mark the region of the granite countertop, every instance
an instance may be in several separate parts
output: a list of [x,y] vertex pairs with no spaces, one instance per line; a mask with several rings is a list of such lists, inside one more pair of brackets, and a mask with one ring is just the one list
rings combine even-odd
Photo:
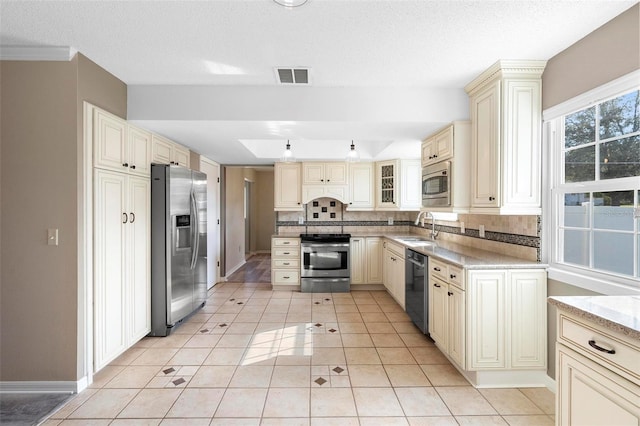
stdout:
[[[413,246],[400,240],[408,235],[394,235],[386,237],[412,250],[456,265],[466,269],[495,269],[506,268],[513,269],[536,268],[545,268],[549,265],[479,249],[466,246],[454,243],[436,240],[435,245],[429,246]],[[408,236],[416,236],[413,233]]]
[[[545,268],[549,265],[492,252],[449,242],[436,240],[435,245],[431,246],[414,246],[403,241],[402,238],[411,237],[415,237],[427,239],[419,235],[407,233],[402,234],[398,233],[388,234],[378,232],[368,233],[362,233],[351,233],[352,237],[361,237],[374,236],[388,238],[405,247],[425,255],[437,258],[443,261],[456,265],[465,269],[495,269],[506,268],[513,269],[536,268]],[[274,235],[274,237],[299,237],[300,234],[289,233]]]
[[566,296],[550,297],[548,300],[550,304],[583,318],[593,321],[602,326],[635,339],[640,339],[640,296],[633,296]]

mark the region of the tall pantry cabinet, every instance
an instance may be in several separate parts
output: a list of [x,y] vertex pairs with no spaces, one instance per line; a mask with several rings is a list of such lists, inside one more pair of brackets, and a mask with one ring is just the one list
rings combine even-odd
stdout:
[[150,190],[151,134],[128,124],[125,120],[91,106],[88,110],[92,115],[93,166],[94,292],[94,371],[98,371],[150,332]]

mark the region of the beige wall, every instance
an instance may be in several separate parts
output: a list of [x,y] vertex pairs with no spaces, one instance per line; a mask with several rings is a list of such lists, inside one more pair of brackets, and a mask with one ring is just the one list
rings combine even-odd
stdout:
[[[84,325],[78,321],[78,301],[81,296],[78,281],[78,228],[80,156],[82,152],[82,100],[87,99],[118,115],[126,116],[126,86],[79,54],[71,62],[36,62],[0,61],[0,89],[2,94],[0,108],[2,152],[0,181],[2,197],[0,222],[1,262],[0,317],[2,334],[0,339],[0,381],[76,381],[84,374],[83,351]],[[47,246],[47,228],[59,228],[59,246]]]
[[549,60],[542,77],[543,85],[542,106],[546,109],[640,68],[640,4],[636,5],[599,28]]
[[254,187],[254,193],[256,197],[254,204],[257,210],[256,218],[255,245],[255,251],[270,251],[271,247],[271,237],[275,232],[275,225],[276,217],[274,209],[274,173],[272,169],[271,171],[257,171]]
[[[549,60],[543,76],[543,108],[546,109],[640,68],[640,5],[636,5],[577,42]],[[555,377],[556,308],[549,306],[548,313],[548,373],[550,377]],[[548,280],[548,296],[594,295],[595,293],[558,281]]]

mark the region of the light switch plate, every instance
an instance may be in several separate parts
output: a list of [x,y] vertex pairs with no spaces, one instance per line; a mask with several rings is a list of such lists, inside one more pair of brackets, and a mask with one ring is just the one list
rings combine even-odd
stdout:
[[460,229],[462,234],[466,233],[465,224],[462,220],[460,223]]
[[389,217],[388,220],[388,225],[392,225],[394,224],[394,220],[393,217]]
[[298,224],[302,225],[303,223],[304,225],[304,220],[303,216],[299,216],[298,219]]
[[485,229],[484,225],[479,225],[479,237],[481,238],[485,238]]
[[47,230],[47,245],[59,246],[58,245],[58,229],[56,228],[52,228]]

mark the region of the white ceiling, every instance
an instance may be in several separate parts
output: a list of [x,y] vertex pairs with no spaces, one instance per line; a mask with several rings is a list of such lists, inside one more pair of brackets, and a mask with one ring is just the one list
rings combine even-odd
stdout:
[[[498,59],[548,59],[635,4],[637,0],[533,0],[496,1],[474,0],[309,0],[305,6],[288,10],[269,0],[144,1],[0,1],[0,46],[71,46],[125,82],[129,88],[128,118],[134,123],[167,136],[222,164],[267,164],[278,158],[289,138],[297,158],[344,158],[353,139],[363,158],[379,159],[419,155],[419,140],[451,120],[468,118],[467,99],[462,87]],[[309,66],[312,85],[305,87],[280,86],[276,81],[274,67]]]

